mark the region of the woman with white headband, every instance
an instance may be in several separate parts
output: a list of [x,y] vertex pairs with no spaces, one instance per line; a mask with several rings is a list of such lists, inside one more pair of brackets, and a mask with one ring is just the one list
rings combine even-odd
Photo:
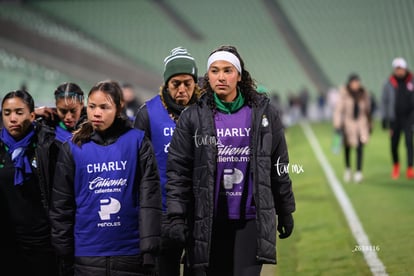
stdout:
[[287,238],[293,230],[293,219],[292,214],[295,210],[295,201],[290,178],[286,170],[280,170],[279,166],[288,166],[288,153],[281,120],[275,107],[270,104],[268,97],[256,91],[255,84],[235,47],[231,46],[221,46],[210,54],[207,64],[207,72],[204,79],[203,95],[197,104],[187,108],[180,116],[170,144],[168,159],[167,210],[168,216],[173,222],[169,231],[170,238],[187,245],[186,265],[189,267],[190,275],[260,275],[263,264],[276,264],[276,228],[280,238]]

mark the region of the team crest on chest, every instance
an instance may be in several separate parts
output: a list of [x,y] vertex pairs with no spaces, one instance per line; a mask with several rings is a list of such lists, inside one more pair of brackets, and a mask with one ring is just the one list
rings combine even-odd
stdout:
[[31,166],[34,168],[37,168],[37,161],[35,157],[34,157],[31,162]]
[[269,124],[269,122],[266,116],[267,115],[263,115],[261,124],[262,124],[263,127],[267,127]]

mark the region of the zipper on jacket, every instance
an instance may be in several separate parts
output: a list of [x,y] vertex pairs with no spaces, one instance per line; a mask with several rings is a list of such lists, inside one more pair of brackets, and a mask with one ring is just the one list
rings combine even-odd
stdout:
[[[214,216],[215,209],[214,211],[215,187],[215,183],[217,171],[217,157],[218,153],[217,146],[217,137],[215,121],[215,116],[214,112],[210,109],[208,109],[211,115],[209,117],[211,118],[209,124],[212,126],[207,128],[213,130],[214,136],[216,139],[216,143],[215,145],[211,145],[213,152],[212,154],[214,162],[213,175],[213,180],[212,197],[209,208],[210,209],[209,214],[210,233],[209,234],[207,251],[208,257],[208,262],[210,263],[211,242]],[[208,165],[207,163],[207,167],[208,169]]]
[[[260,206],[260,197],[257,180],[254,178],[257,173],[257,159],[258,151],[257,153],[258,148],[257,144],[259,140],[260,136],[260,129],[262,125],[261,122],[266,115],[266,111],[268,106],[268,101],[263,101],[260,103],[264,104],[264,107],[256,107],[256,111],[252,106],[252,135],[253,139],[251,141],[251,155],[250,160],[251,164],[250,165],[252,177],[253,185],[253,198],[255,203],[256,211],[256,224],[258,236],[258,242],[261,237],[260,235],[262,231],[262,226],[260,222],[260,218],[259,216],[261,207]],[[258,251],[256,252],[257,259],[259,259],[258,255]],[[260,244],[258,244],[258,249],[260,248]]]
[[[39,146],[35,145],[34,150],[34,157],[36,161],[36,171],[38,178],[38,183],[41,194],[41,197],[42,203],[48,215],[49,209],[49,194],[46,190],[47,183],[45,178],[44,180],[41,172],[40,163],[38,151],[38,147]],[[49,157],[49,150],[50,146],[49,144],[47,154]]]

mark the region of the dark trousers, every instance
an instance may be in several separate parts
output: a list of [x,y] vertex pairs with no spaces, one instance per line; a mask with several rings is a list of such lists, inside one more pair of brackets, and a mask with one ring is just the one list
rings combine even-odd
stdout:
[[211,276],[223,275],[228,276],[259,276],[262,268],[262,264],[258,263],[256,259],[257,245],[257,237],[258,235],[255,220],[248,220],[246,221],[217,221],[213,223],[212,239],[211,243],[210,262],[206,275]]
[[91,276],[102,276],[106,275],[117,276],[153,276],[157,275],[155,268],[151,267],[145,267],[143,264],[143,255],[132,255],[130,256],[110,256],[88,257],[75,257],[74,272],[74,276],[82,276],[86,275]]
[[174,246],[176,247],[171,247],[163,249],[159,256],[158,260],[158,264],[159,276],[180,276],[180,267],[183,250],[183,248],[178,246]]
[[57,258],[54,252],[51,248],[43,248],[23,249],[17,246],[14,248],[7,248],[9,249],[6,253],[6,248],[2,248],[2,255],[1,259],[0,264],[2,270],[6,271],[8,270],[10,275],[20,276],[35,275],[53,276],[57,276],[58,274]]
[[407,166],[412,168],[413,164],[413,132],[412,125],[408,122],[401,121],[397,119],[391,128],[392,133],[391,134],[391,146],[392,160],[394,164],[399,163],[399,158],[398,149],[401,133],[404,133],[405,140],[405,144],[407,156]]
[[[169,238],[167,233],[170,226],[171,222],[167,215],[164,213],[162,217],[162,227],[161,246],[161,250],[159,255],[157,259],[157,269],[160,276],[181,276],[180,270],[182,257],[184,250],[184,246],[177,243],[177,242],[173,241]],[[184,268],[184,276],[186,271]]]
[[[356,169],[357,171],[361,171],[362,170],[363,152],[363,145],[360,141],[358,145],[356,148]],[[350,168],[351,166],[350,162],[351,148],[349,145],[345,145],[344,147],[345,155],[345,164],[346,168]]]

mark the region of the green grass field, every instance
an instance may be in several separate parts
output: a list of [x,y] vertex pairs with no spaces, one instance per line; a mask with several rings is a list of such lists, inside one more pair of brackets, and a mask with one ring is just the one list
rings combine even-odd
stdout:
[[[289,148],[290,164],[300,164],[305,171],[299,174],[291,173],[298,211],[294,212],[295,226],[293,235],[285,240],[278,239],[278,264],[274,266],[265,266],[262,275],[372,275],[361,252],[351,252],[355,247],[356,243],[338,203],[327,181],[323,171],[312,150],[300,126],[296,125],[285,130]],[[388,133],[380,128],[379,123],[375,126],[372,136],[364,151],[364,181],[359,184],[342,182],[344,164],[343,153],[335,154],[331,152],[332,128],[330,123],[316,123],[311,125],[325,154],[335,171],[338,178],[344,187],[372,244],[379,247],[378,256],[384,264],[389,275],[414,275],[414,268],[410,265],[414,260],[412,253],[414,246],[413,236],[414,228],[414,180],[406,180],[405,175],[405,166],[404,141],[402,136],[400,145],[401,165],[403,169],[399,180],[392,180],[390,176],[391,170],[391,160]]]

